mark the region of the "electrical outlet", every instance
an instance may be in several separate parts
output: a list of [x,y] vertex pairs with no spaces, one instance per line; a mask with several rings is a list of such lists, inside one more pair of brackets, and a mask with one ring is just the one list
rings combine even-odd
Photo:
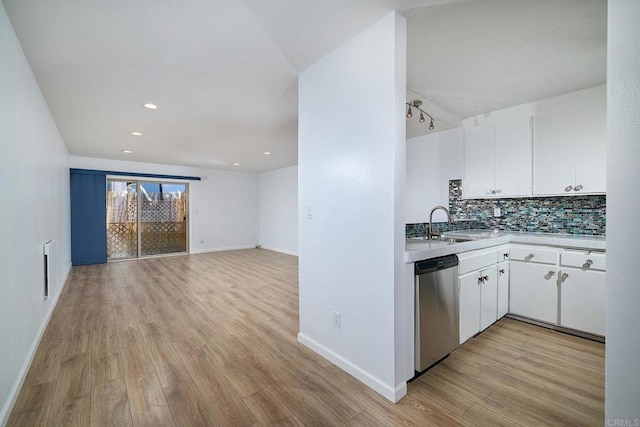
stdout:
[[341,326],[341,313],[337,311],[334,311],[334,326],[339,329]]
[[495,207],[494,210],[494,217],[501,217],[501,208],[499,207]]

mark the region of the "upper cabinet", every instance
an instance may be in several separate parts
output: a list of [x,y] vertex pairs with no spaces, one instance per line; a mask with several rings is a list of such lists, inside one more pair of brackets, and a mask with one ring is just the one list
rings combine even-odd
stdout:
[[475,126],[471,124],[466,126],[464,132],[464,159],[463,194],[464,198],[489,198],[522,197],[531,195],[532,181],[532,132],[531,117],[520,117],[502,121],[481,123]]
[[595,194],[603,194],[606,190],[606,86],[598,86],[473,117],[463,120],[464,139],[463,172],[463,197],[467,199],[474,198],[495,198]]
[[534,195],[572,195],[605,193],[606,189],[606,98],[596,97],[562,109],[541,113],[535,117],[534,125],[533,164],[534,169],[533,186]]

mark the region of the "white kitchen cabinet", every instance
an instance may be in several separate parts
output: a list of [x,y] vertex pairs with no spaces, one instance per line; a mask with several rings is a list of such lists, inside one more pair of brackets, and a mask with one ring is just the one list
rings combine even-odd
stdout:
[[464,133],[463,184],[463,198],[490,198],[527,196],[531,195],[532,181],[532,137],[531,116],[487,123],[466,127]]
[[497,269],[496,264],[492,266],[460,276],[459,281],[459,296],[460,342],[461,344],[479,332],[485,329],[497,320]]
[[566,327],[600,335],[605,335],[605,279],[606,257],[605,252],[595,251],[565,250],[560,253],[560,270],[559,275],[560,297],[560,325]]
[[491,191],[495,189],[495,127],[489,124],[485,124],[464,130],[464,139],[463,148],[464,152],[463,163],[463,198],[485,198],[491,196]]
[[551,323],[557,324],[558,301],[557,270],[556,265],[540,264],[526,262],[510,261],[510,285],[509,289],[510,295],[509,312],[515,314]]
[[605,193],[606,189],[606,98],[598,96],[567,107],[541,113],[534,117],[533,134],[533,195],[572,195]]
[[479,330],[482,331],[494,323],[497,319],[498,280],[497,267],[496,265],[480,271],[480,276],[482,280],[480,285],[481,293],[481,305],[479,322],[480,326]]
[[508,313],[509,309],[509,261],[504,261],[497,264],[497,319],[501,318]]
[[480,280],[478,272],[474,272],[459,277],[459,323],[460,345],[479,332],[480,306]]
[[561,303],[560,316],[560,325],[566,327],[600,335],[605,335],[605,302],[606,298],[605,285],[605,272],[573,268],[565,268],[560,271],[560,299]]

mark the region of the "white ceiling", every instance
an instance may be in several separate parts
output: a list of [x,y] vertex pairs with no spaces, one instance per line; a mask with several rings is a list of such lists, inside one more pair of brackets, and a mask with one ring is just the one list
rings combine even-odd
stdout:
[[[392,10],[400,10],[408,19],[408,98],[422,97],[439,130],[455,126],[461,118],[605,82],[606,0],[476,0],[457,3],[453,0],[267,0],[189,0],[121,0],[99,1],[59,0],[2,0],[71,155],[251,171],[270,170],[297,164],[297,73]],[[409,122],[408,137],[427,130]],[[156,102],[160,107],[156,112],[141,108],[143,102]],[[130,135],[131,130],[143,133],[140,137]]]

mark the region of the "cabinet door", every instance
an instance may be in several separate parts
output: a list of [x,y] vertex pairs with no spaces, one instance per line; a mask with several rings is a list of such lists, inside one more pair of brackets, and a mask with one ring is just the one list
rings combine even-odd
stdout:
[[586,271],[578,269],[566,268],[560,271],[561,278],[560,283],[561,297],[560,324],[563,326],[599,335],[605,335],[605,273],[600,271]]
[[508,313],[509,309],[509,262],[501,262],[497,264],[498,272],[498,290],[497,317],[498,319],[502,317]]
[[495,166],[495,186],[496,196],[503,197],[530,196],[532,189],[532,138],[531,117],[524,117],[495,124]]
[[495,133],[493,125],[482,124],[476,127],[470,128],[464,130],[463,182],[463,198],[485,198],[492,195],[491,191],[495,191],[495,149],[494,145]]
[[498,287],[497,266],[495,265],[481,271],[479,275],[483,278],[481,285],[481,299],[480,322],[480,329],[481,331],[487,328],[497,320],[497,309]]
[[510,313],[519,315],[555,324],[557,324],[558,296],[556,267],[551,265],[533,264],[512,261],[510,265]]
[[581,120],[575,132],[576,141],[573,151],[576,166],[575,179],[575,187],[580,189],[575,194],[588,193],[604,193],[606,189],[606,99],[595,99],[590,101],[582,103],[578,108]]
[[460,335],[460,345],[480,331],[479,323],[480,321],[480,310],[481,292],[478,272],[474,272],[466,275],[460,276],[459,281],[459,303]]
[[578,112],[571,110],[546,112],[535,116],[533,120],[533,195],[561,195],[574,194],[575,177],[574,136],[576,124],[579,119]]

